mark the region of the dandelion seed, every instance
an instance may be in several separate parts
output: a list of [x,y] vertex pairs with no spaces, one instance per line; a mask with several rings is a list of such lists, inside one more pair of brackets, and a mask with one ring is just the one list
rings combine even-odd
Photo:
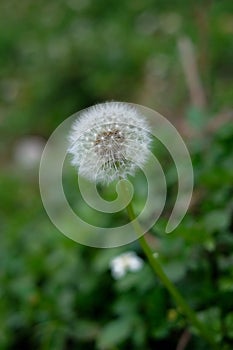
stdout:
[[106,102],[108,103],[98,104],[83,111],[78,119],[74,122],[69,137],[70,144],[68,150],[72,157],[72,163],[76,168],[79,174],[94,182],[102,182],[107,184],[121,177],[125,178],[129,175],[134,175],[137,168],[141,168],[145,163],[149,154],[149,148],[151,140],[149,128],[143,116],[132,106],[125,103],[115,102]]

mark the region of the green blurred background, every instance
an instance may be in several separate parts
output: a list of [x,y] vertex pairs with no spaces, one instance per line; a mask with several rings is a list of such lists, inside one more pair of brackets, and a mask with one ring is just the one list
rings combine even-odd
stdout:
[[[233,349],[233,250],[232,222],[233,144],[232,102],[233,94],[232,66],[233,58],[233,3],[229,1],[141,0],[128,1],[60,0],[54,1],[2,0],[0,6],[0,155],[1,175],[0,230],[1,234],[0,257],[0,349],[55,349],[98,349],[102,350],[131,349],[207,349],[206,345],[190,327],[164,288],[155,278],[146,262],[140,271],[127,273],[120,280],[113,279],[109,266],[112,258],[125,251],[133,250],[144,259],[137,242],[124,247],[104,250],[84,247],[63,236],[52,224],[46,214],[41,202],[38,183],[38,172],[40,156],[46,141],[55,128],[72,113],[99,102],[115,100],[137,103],[155,109],[169,119],[178,129],[185,140],[191,153],[195,175],[195,187],[190,209],[182,223],[171,235],[166,236],[163,230],[173,205],[176,191],[176,179],[174,167],[168,155],[161,151],[160,158],[166,172],[170,196],[164,212],[148,238],[153,249],[159,251],[162,263],[168,275],[182,292],[186,299],[221,344],[221,349]],[[77,200],[73,186],[74,175],[66,180],[66,190],[73,200]],[[109,226],[125,222],[124,214],[108,219]],[[140,177],[137,183],[140,189]]]

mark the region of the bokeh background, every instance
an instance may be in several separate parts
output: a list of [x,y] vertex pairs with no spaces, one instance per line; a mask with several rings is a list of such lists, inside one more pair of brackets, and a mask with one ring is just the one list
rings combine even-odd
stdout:
[[[0,6],[0,161],[1,171],[0,230],[1,234],[0,255],[0,349],[38,349],[42,350],[87,349],[113,350],[120,349],[207,349],[206,345],[191,328],[164,288],[154,276],[146,262],[139,271],[126,273],[122,278],[116,279],[111,275],[110,261],[122,252],[132,250],[145,260],[137,242],[124,247],[104,250],[81,246],[62,235],[52,224],[46,214],[40,198],[38,179],[39,160],[46,141],[55,128],[72,113],[99,102],[115,100],[137,103],[155,109],[166,117],[176,126],[188,145],[194,166],[195,186],[190,210],[176,231],[169,235],[164,235],[164,229],[173,205],[176,191],[176,179],[174,165],[165,151],[159,154],[167,177],[169,196],[163,215],[147,237],[153,249],[159,252],[162,264],[167,273],[221,345],[221,349],[233,349],[233,238],[232,232],[233,136],[232,110],[233,87],[232,73],[233,51],[233,6],[231,1],[138,0],[130,1],[59,0],[55,1],[2,0]],[[75,175],[72,171],[65,181],[67,194],[78,207],[79,199],[73,187]],[[108,226],[120,224],[126,220],[124,214],[108,218]],[[81,213],[88,218],[91,212],[85,207]],[[141,189],[139,177],[137,184]]]

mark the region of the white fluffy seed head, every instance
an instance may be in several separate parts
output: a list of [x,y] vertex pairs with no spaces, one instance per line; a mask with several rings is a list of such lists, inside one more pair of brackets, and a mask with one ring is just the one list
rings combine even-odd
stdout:
[[137,168],[141,168],[145,163],[149,154],[149,148],[151,140],[149,128],[143,116],[133,106],[126,103],[116,102],[105,102],[107,103],[98,104],[83,111],[73,125],[69,137],[69,145],[68,152],[72,157],[72,163],[77,169],[80,175],[85,177],[91,181],[100,182],[107,184],[119,178],[125,178],[129,175],[134,175]]

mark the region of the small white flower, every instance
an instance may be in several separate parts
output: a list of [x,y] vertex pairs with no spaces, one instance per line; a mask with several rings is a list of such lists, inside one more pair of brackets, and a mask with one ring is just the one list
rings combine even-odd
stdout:
[[133,252],[129,251],[129,252],[124,253],[116,257],[110,262],[110,266],[112,275],[115,279],[119,279],[123,277],[126,273],[128,271],[137,271],[141,269],[143,265],[143,260],[139,257]]
[[106,103],[95,105],[83,111],[78,119],[74,123],[69,138],[70,145],[68,151],[72,156],[72,163],[77,169],[81,175],[94,182],[102,182],[107,184],[121,177],[125,178],[128,174],[133,175],[138,167],[142,167],[145,163],[149,154],[149,147],[151,140],[148,126],[143,116],[132,106],[126,103],[116,102],[106,102]]

